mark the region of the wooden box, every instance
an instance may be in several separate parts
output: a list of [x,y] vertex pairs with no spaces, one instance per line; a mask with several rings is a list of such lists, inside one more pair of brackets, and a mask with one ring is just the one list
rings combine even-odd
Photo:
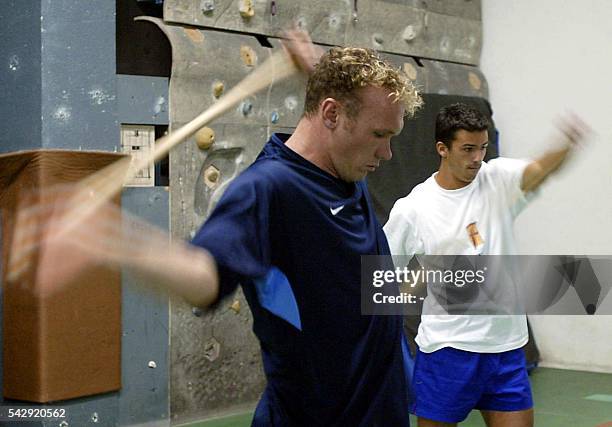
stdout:
[[[15,220],[20,201],[26,192],[51,190],[62,184],[75,182],[99,170],[123,156],[114,153],[58,150],[35,150],[0,155],[0,205],[2,232],[3,334],[3,394],[5,398],[36,402],[46,402],[62,400],[118,390],[121,386],[120,350],[121,346],[121,295],[120,272],[99,266],[83,271],[58,292],[45,297],[33,292],[37,284],[36,261],[16,283],[7,283],[6,277],[8,257],[14,235]],[[36,260],[41,255],[35,251],[31,256]],[[58,259],[58,269],[66,260]],[[117,196],[113,202],[120,203]]]

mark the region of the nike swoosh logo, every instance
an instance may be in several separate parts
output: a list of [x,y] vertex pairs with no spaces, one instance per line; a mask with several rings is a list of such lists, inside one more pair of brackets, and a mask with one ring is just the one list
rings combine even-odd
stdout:
[[336,216],[345,206],[346,205],[342,205],[340,206],[335,208],[331,208],[330,206],[330,210],[332,214],[332,215]]

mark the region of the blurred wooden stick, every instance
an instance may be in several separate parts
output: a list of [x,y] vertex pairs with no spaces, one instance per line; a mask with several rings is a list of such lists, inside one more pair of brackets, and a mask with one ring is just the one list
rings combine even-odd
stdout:
[[[82,180],[76,184],[66,204],[65,219],[62,227],[54,232],[56,238],[68,233],[81,224],[114,196],[118,194],[124,186],[144,168],[165,156],[172,149],[190,137],[203,127],[235,106],[241,101],[267,87],[276,81],[282,80],[297,72],[298,68],[284,49],[275,53],[234,87],[216,103],[182,127],[156,141],[154,150],[147,156],[133,161],[129,156],[119,160]],[[34,248],[26,242],[20,242],[18,238],[25,235],[17,230],[10,255],[6,276],[13,282],[29,267],[29,255]]]

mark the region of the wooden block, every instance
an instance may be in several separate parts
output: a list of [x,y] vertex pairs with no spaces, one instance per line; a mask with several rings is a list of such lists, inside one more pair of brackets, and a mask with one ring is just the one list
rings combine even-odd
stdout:
[[[120,348],[121,344],[121,288],[119,272],[99,266],[85,270],[72,279],[70,284],[51,296],[43,297],[32,291],[42,279],[35,268],[29,268],[18,283],[7,283],[6,277],[8,257],[14,232],[14,225],[18,207],[25,191],[35,190],[43,192],[55,185],[75,182],[119,159],[122,155],[105,152],[92,152],[57,150],[36,150],[0,155],[0,207],[2,214],[3,349],[3,394],[5,398],[37,402],[56,401],[119,390],[121,386]],[[36,252],[32,254],[35,262],[42,255]],[[120,197],[115,197],[114,203],[119,203]],[[59,259],[58,264],[70,261]]]

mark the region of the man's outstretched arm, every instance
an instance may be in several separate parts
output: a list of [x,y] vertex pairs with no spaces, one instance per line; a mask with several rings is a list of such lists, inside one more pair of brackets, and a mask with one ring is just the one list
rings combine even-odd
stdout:
[[570,154],[580,142],[588,134],[589,130],[588,126],[576,116],[571,116],[565,120],[559,125],[559,129],[562,133],[562,139],[558,147],[547,152],[537,159],[532,162],[526,167],[522,177],[521,188],[523,192],[529,192],[536,189],[552,174],[562,166]]
[[109,203],[102,205],[85,221],[72,225],[69,232],[65,232],[66,224],[71,222],[70,195],[60,190],[55,192],[39,195],[35,205],[22,205],[18,212],[15,229],[19,231],[12,241],[11,254],[7,271],[7,280],[10,286],[20,286],[30,269],[34,267],[30,262],[33,255],[38,252],[36,266],[37,286],[35,291],[43,296],[52,295],[82,279],[102,265],[116,270],[124,269],[138,277],[142,286],[182,297],[192,305],[202,307],[215,303],[219,294],[219,277],[215,260],[206,250],[182,241],[173,241],[168,233],[122,210],[119,206]]

